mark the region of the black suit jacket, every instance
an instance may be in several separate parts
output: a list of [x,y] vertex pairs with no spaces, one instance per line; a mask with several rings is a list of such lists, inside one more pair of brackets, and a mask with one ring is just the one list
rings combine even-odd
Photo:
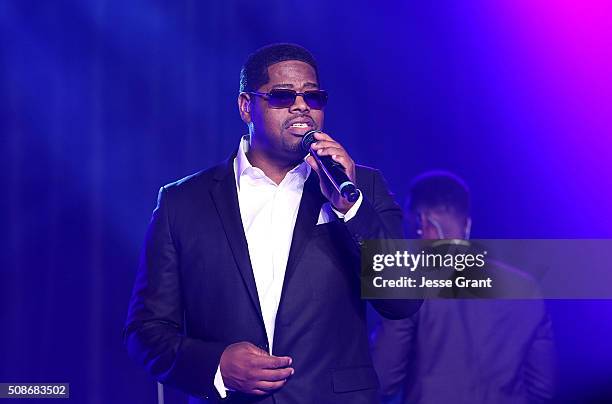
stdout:
[[[203,402],[214,403],[220,399],[212,382],[223,350],[234,342],[247,341],[269,350],[246,240],[241,221],[231,157],[224,163],[161,188],[146,238],[130,305],[125,333],[125,341],[130,355],[145,366],[155,378],[183,390]],[[321,206],[326,200],[320,191],[318,178],[313,171],[305,184],[295,226],[275,327],[273,355],[291,355],[295,372],[283,388],[268,396],[254,396],[232,393],[229,402],[296,403],[376,403],[378,383],[369,352],[365,318],[365,302],[360,299],[360,269],[359,244],[366,239],[402,237],[401,211],[390,195],[379,171],[360,166],[356,168],[357,183],[364,197],[356,216],[346,223],[339,220],[316,226]],[[403,319],[416,311],[421,302],[377,300],[372,303],[383,316]]]

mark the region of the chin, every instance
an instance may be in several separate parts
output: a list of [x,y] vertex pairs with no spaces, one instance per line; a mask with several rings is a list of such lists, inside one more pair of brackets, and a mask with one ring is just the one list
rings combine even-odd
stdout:
[[284,147],[286,150],[293,151],[297,151],[301,152],[301,143],[302,137],[298,135],[293,134],[289,133],[284,139],[283,144],[284,142]]
[[299,163],[305,157],[306,153],[303,152],[299,143],[296,145],[285,145],[285,154],[288,160],[292,162],[297,162]]

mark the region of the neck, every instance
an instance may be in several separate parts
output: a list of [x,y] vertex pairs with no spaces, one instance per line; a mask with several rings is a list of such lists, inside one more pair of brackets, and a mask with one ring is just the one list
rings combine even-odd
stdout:
[[251,165],[260,169],[264,172],[265,175],[278,185],[285,177],[287,173],[300,163],[300,161],[286,161],[288,160],[281,161],[262,154],[255,150],[251,149],[246,154]]

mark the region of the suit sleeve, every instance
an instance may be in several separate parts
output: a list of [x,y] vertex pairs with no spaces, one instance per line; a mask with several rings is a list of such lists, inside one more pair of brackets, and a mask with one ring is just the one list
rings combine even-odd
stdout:
[[[402,210],[394,200],[388,189],[386,182],[378,170],[373,170],[371,178],[358,179],[369,182],[363,186],[368,189],[368,193],[363,196],[363,200],[355,216],[346,222],[346,228],[359,248],[365,240],[404,239]],[[372,299],[370,302],[378,313],[384,317],[391,319],[407,318],[416,312],[423,300]]]
[[531,402],[536,403],[542,403],[551,402],[554,398],[556,390],[557,378],[556,351],[551,321],[548,313],[544,313],[542,319],[535,332],[533,340],[528,350],[523,367],[526,389]]
[[183,325],[183,312],[181,290],[180,265],[176,247],[172,234],[170,199],[166,188],[162,187],[159,193],[158,202],[148,229],[130,302],[126,326],[124,330],[124,339],[129,355],[136,361],[144,366],[158,381],[174,386],[195,396],[218,397],[213,382],[216,370],[225,345],[218,342],[209,342],[185,336]]
[[394,320],[382,319],[375,330],[372,342],[372,355],[373,363],[381,384],[381,400],[385,402],[393,400],[396,394],[405,386],[408,370],[407,366],[413,354],[414,343],[418,313],[416,313],[413,317],[399,320]]

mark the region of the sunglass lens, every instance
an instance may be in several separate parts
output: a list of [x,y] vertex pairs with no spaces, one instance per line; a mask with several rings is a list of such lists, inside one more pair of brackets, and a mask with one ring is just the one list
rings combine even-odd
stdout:
[[292,90],[276,89],[269,92],[268,102],[271,107],[276,108],[285,108],[290,106],[294,104],[296,97],[296,92]]
[[317,90],[313,91],[306,91],[304,94],[304,98],[306,102],[311,108],[316,109],[322,109],[326,106],[328,96],[326,92],[322,90]]

